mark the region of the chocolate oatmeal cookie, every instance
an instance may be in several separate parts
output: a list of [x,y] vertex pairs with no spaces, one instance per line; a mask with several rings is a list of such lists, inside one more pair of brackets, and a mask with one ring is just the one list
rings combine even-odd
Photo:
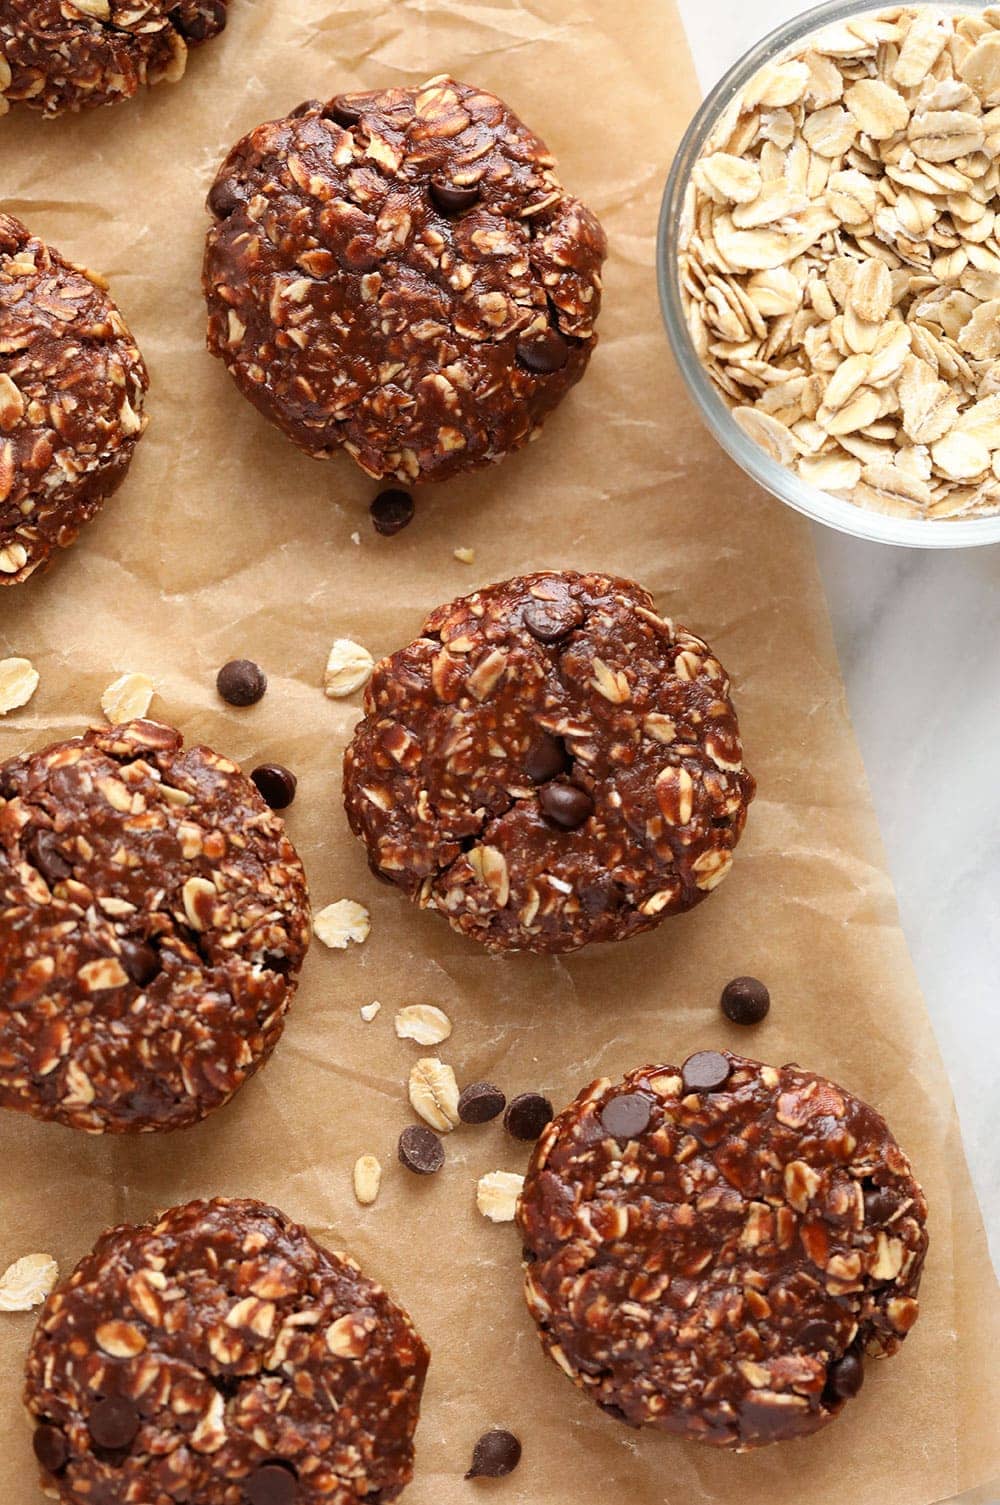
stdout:
[[180,80],[186,69],[188,48],[220,33],[225,27],[229,0],[0,0],[0,116],[13,103],[22,103],[49,116],[114,103],[134,96],[143,85]]
[[634,1426],[649,1423],[689,1439],[744,1450],[810,1433],[828,1424],[862,1385],[864,1356],[893,1355],[918,1317],[917,1293],[926,1249],[926,1203],[908,1162],[878,1113],[843,1089],[793,1065],[777,1070],[726,1052],[702,1051],[679,1068],[656,1065],[631,1072],[619,1085],[601,1079],[583,1092],[544,1132],[531,1162],[517,1213],[525,1245],[527,1300],[547,1351],[576,1384],[613,1416]]
[[309,906],[303,869],[281,823],[237,766],[205,747],[184,748],[179,732],[139,719],[0,764],[0,1105],[93,1132],[169,1130],[192,1124],[223,1104],[267,1059],[279,1038],[309,939]]
[[425,622],[422,637],[378,664],[366,691],[364,715],[345,758],[345,804],[352,829],[366,843],[373,871],[397,884],[419,906],[440,910],[454,927],[495,950],[571,951],[592,941],[622,940],[700,902],[728,873],[756,785],[745,767],[726,673],[704,642],[656,613],[650,594],[631,582],[595,574],[542,572],[493,585],[437,609]]
[[127,326],[99,278],[72,265],[12,217],[0,213],[0,586],[23,582],[59,548],[73,543],[80,529],[122,482],[147,421],[142,408],[149,381],[145,365]]
[[397,1499],[413,1473],[413,1441],[429,1354],[406,1314],[344,1254],[328,1252],[281,1212],[254,1201],[218,1199],[173,1208],[156,1223],[111,1229],[46,1301],[29,1352],[25,1398],[45,1488],[65,1505],[176,1505],[384,1505]]
[[207,202],[216,220],[208,236],[203,282],[209,309],[208,342],[252,402],[308,454],[324,459],[343,446],[370,476],[411,482],[439,480],[492,463],[528,441],[586,367],[595,339],[606,239],[593,214],[561,187],[549,149],[494,95],[441,76],[416,89],[397,88],[306,102],[288,118],[260,125],[233,148],[220,170]]

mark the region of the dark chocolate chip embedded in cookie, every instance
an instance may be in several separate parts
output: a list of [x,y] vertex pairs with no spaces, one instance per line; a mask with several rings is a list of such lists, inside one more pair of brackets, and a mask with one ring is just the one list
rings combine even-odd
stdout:
[[[288,116],[259,126],[230,150],[207,200],[216,221],[209,233],[202,280],[209,310],[208,342],[250,401],[307,453],[324,459],[343,447],[371,477],[411,483],[440,480],[480,468],[525,445],[584,372],[596,341],[606,237],[592,213],[562,187],[547,147],[494,95],[442,75],[415,89],[401,87],[305,103]],[[384,493],[372,515],[379,532],[395,532],[413,515],[410,498],[397,490]]]
[[265,1062],[280,1037],[310,935],[305,872],[277,817],[236,764],[205,747],[184,748],[179,732],[149,721],[135,721],[46,748],[0,766],[0,1105],[93,1132],[163,1130],[190,1125],[224,1103]]
[[257,1202],[219,1200],[174,1207],[153,1224],[112,1228],[47,1300],[28,1353],[25,1402],[36,1427],[33,1444],[46,1489],[65,1505],[124,1505],[124,1501],[196,1502],[200,1505],[359,1505],[363,1501],[395,1501],[409,1481],[428,1352],[406,1313],[348,1257],[326,1251],[281,1212]]
[[879,1113],[838,1085],[797,1067],[772,1068],[727,1052],[703,1051],[679,1068],[662,1064],[633,1071],[620,1084],[597,1080],[545,1129],[531,1160],[516,1214],[526,1254],[525,1290],[545,1348],[577,1385],[606,1412],[634,1426],[650,1424],[692,1440],[743,1450],[811,1433],[826,1425],[862,1386],[864,1357],[893,1355],[918,1317],[917,1295],[927,1246],[925,1199],[906,1158]]
[[656,613],[651,595],[634,583],[600,574],[541,572],[490,586],[433,611],[417,640],[379,663],[366,690],[365,713],[345,758],[344,797],[351,828],[365,842],[372,867],[421,906],[442,912],[454,927],[496,951],[568,952],[593,941],[623,940],[699,903],[729,872],[756,784],[745,766],[726,673],[705,642]]
[[147,370],[130,332],[101,280],[71,264],[13,217],[0,213],[0,586],[20,584],[61,548],[67,547],[123,481],[146,423],[143,406],[148,384]]
[[135,95],[142,87],[163,81],[176,82],[186,70],[188,48],[215,36],[225,28],[229,0],[94,0],[77,0],[63,5],[54,0],[6,0],[0,7],[0,116],[9,105],[21,103],[49,115],[112,104]]

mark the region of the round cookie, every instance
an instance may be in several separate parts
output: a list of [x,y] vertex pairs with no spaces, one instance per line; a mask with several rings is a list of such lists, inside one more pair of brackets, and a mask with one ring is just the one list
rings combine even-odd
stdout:
[[134,96],[144,85],[178,81],[185,72],[189,47],[215,36],[225,28],[229,0],[5,0],[0,7],[0,116],[12,103],[22,103],[49,116],[114,103]]
[[440,910],[454,927],[498,951],[564,952],[592,942],[625,939],[695,905],[727,875],[756,785],[744,764],[726,673],[703,641],[655,613],[652,597],[635,583],[596,574],[541,572],[493,585],[434,610],[417,640],[378,664],[366,690],[364,714],[345,757],[344,796],[351,828],[366,844],[373,871],[396,884],[419,906]]
[[413,1474],[413,1441],[429,1354],[407,1315],[345,1255],[328,1252],[281,1212],[254,1201],[218,1199],[172,1208],[157,1223],[111,1229],[46,1301],[29,1350],[25,1401],[36,1428],[34,1444],[45,1487],[65,1505],[118,1505],[127,1499],[150,1505],[386,1505],[397,1498]]
[[406,483],[441,480],[494,462],[526,443],[583,372],[595,343],[606,239],[593,214],[561,187],[549,149],[494,95],[441,76],[416,89],[398,88],[307,102],[287,118],[259,126],[231,149],[207,200],[216,221],[208,235],[203,282],[209,309],[208,348],[224,361],[243,393],[300,447],[321,460],[343,446],[373,478],[394,477]]
[[135,721],[51,746],[0,765],[0,1105],[93,1132],[165,1131],[192,1124],[227,1101],[270,1055],[280,1035],[309,939],[309,905],[303,868],[277,817],[237,766],[205,747],[183,748],[180,733],[149,721]]
[[58,549],[73,543],[80,529],[122,482],[147,421],[142,408],[149,381],[145,365],[127,326],[98,278],[70,264],[12,217],[0,213],[0,586],[21,583]]
[[926,1249],[926,1203],[906,1158],[878,1113],[844,1089],[793,1064],[777,1070],[729,1053],[706,1051],[690,1058],[683,1068],[653,1066],[633,1071],[618,1085],[602,1079],[587,1089],[545,1130],[531,1161],[516,1216],[525,1243],[527,1299],[547,1351],[576,1384],[615,1417],[636,1427],[647,1422],[688,1439],[743,1450],[811,1433],[832,1421],[863,1381],[863,1356],[893,1355],[918,1316],[917,1292]]

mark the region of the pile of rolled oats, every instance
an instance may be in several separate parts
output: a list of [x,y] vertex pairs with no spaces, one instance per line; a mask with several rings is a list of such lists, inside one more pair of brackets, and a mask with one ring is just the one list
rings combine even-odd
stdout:
[[1000,511],[1000,6],[959,15],[928,6],[895,6],[817,31],[797,53],[763,67],[721,117],[692,173],[680,234],[680,277],[690,331],[700,358],[748,435],[805,481],[869,509],[910,517],[947,518]]

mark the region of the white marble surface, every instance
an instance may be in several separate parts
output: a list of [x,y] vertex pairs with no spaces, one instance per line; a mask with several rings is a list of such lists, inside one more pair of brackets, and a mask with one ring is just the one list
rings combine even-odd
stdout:
[[[902,921],[948,1067],[995,1260],[1000,1268],[1000,546],[938,554],[860,542],[816,525],[815,538],[850,703],[899,900]],[[703,88],[707,89],[747,49],[773,27],[808,8],[797,0],[678,0]]]

